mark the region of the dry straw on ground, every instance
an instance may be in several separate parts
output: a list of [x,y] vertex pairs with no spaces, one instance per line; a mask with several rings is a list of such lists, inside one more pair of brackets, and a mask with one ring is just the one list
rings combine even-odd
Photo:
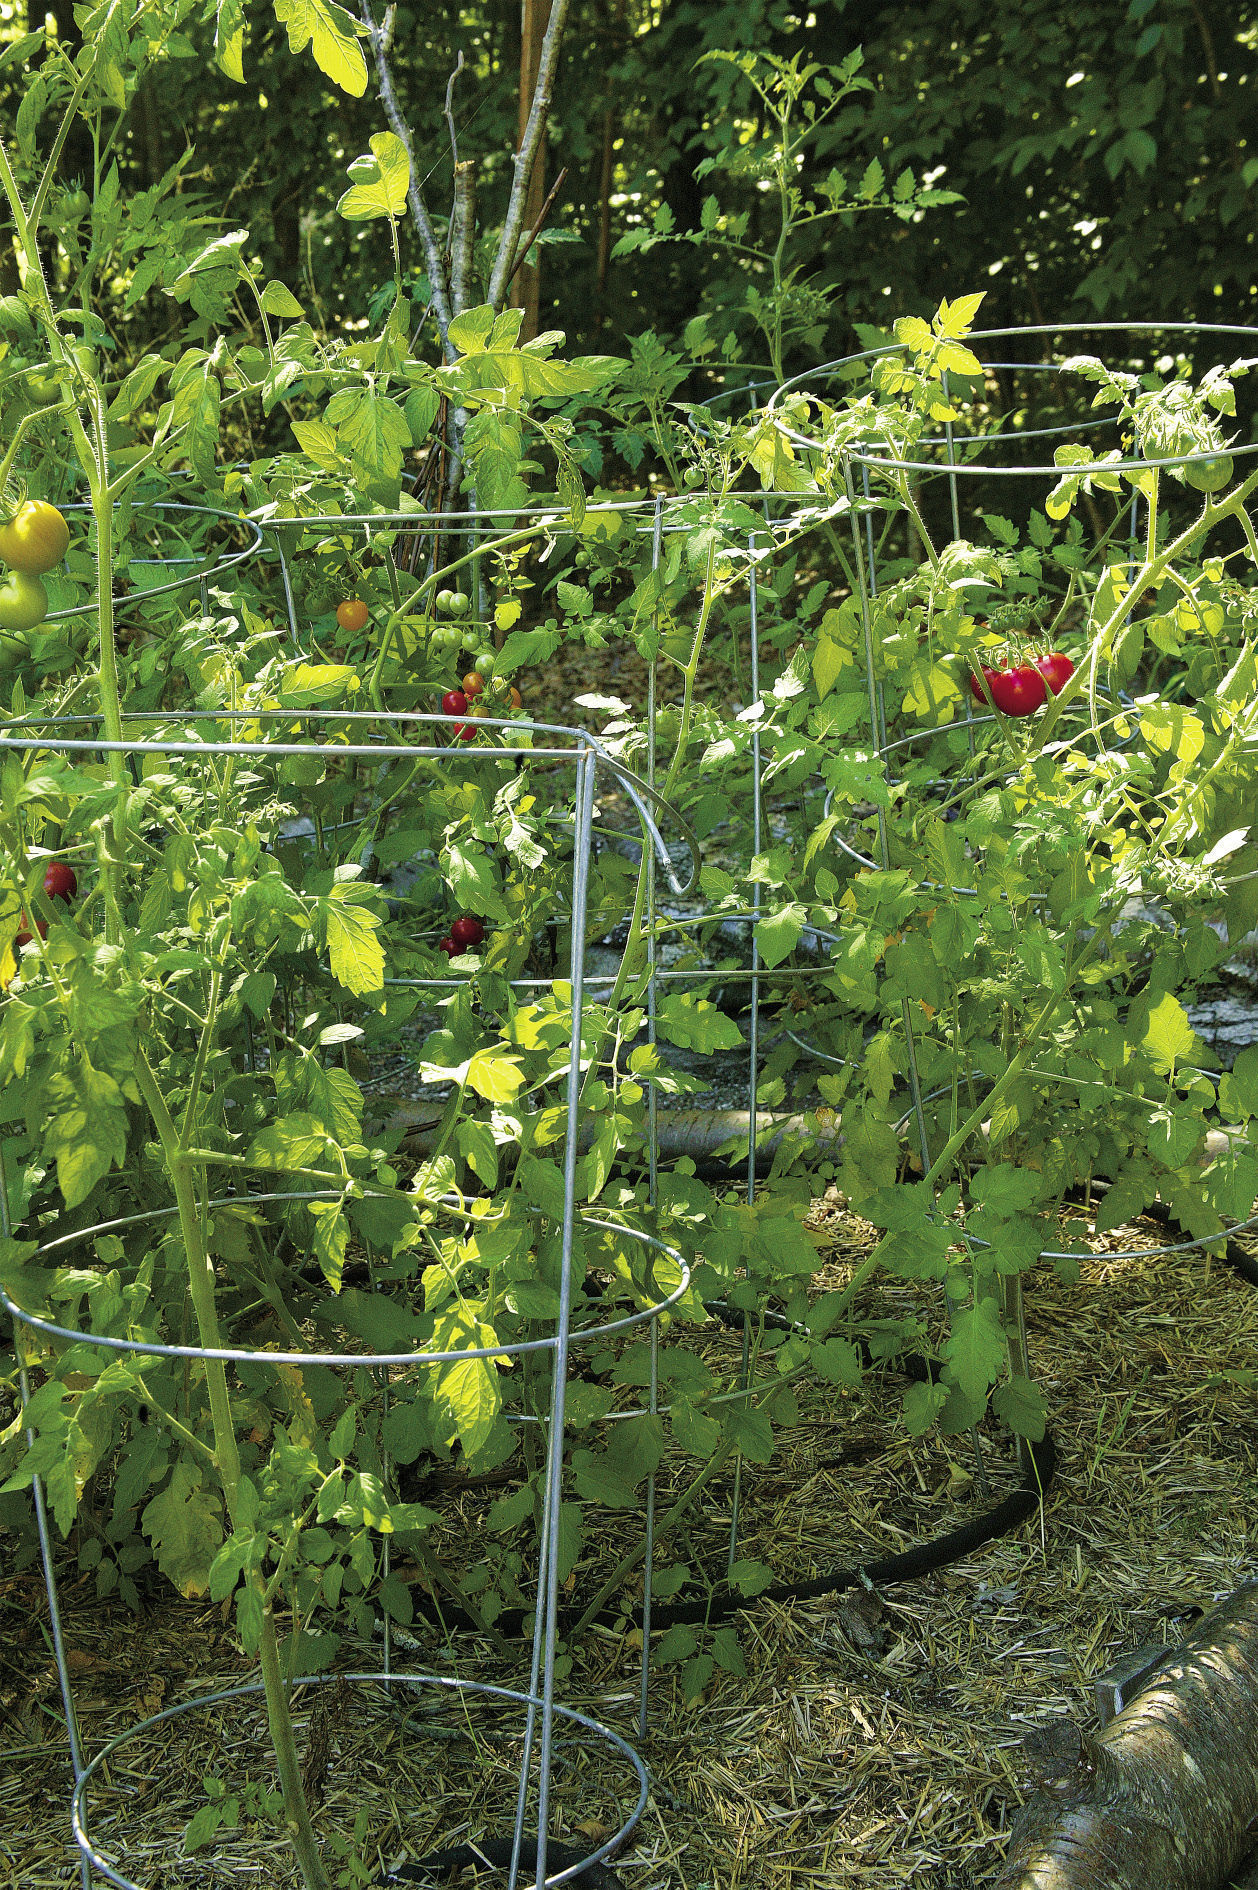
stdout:
[[[655,1676],[644,1753],[654,1780],[645,1820],[617,1866],[630,1890],[882,1890],[911,1882],[939,1890],[978,1890],[994,1871],[1025,1785],[1023,1738],[1058,1715],[1089,1723],[1094,1675],[1141,1642],[1175,1640],[1194,1613],[1251,1576],[1258,1515],[1257,1291],[1216,1260],[1112,1256],[1135,1236],[1107,1236],[1073,1289],[1042,1267],[1027,1291],[1034,1367],[1050,1402],[1060,1468],[1044,1512],[1022,1531],[935,1575],[885,1592],[881,1608],[845,1600],[758,1606],[739,1618],[747,1678],[721,1674],[698,1704],[685,1704],[675,1668]],[[969,1440],[909,1440],[897,1419],[901,1385],[891,1379],[854,1399],[809,1390],[771,1465],[744,1468],[741,1550],[801,1578],[878,1556],[954,1527],[980,1505]],[[520,1720],[491,1707],[437,1708],[428,1690],[401,1699],[358,1685],[322,1688],[301,1735],[322,1798],[319,1827],[364,1857],[368,1876],[432,1846],[509,1829]],[[272,1782],[256,1709],[251,1701],[169,1723],[118,1751],[94,1800],[97,1839],[147,1888],[295,1883],[285,1846],[244,1806],[239,1827],[196,1858],[181,1855],[182,1834],[210,1776],[232,1791]],[[67,1757],[40,1578],[0,1542],[0,1745],[0,1886],[34,1890],[78,1881],[68,1818]],[[243,1668],[220,1610],[154,1593],[143,1619],[94,1601],[91,1581],[66,1575],[62,1592],[77,1699],[88,1752],[158,1707],[241,1679]],[[562,1737],[556,1779],[557,1826],[573,1841],[597,1840],[632,1796],[630,1774],[601,1748]],[[581,1646],[560,1695],[634,1739],[637,1654],[625,1637],[596,1629]],[[726,1551],[732,1479],[712,1484],[684,1544],[689,1561],[719,1571]],[[434,1647],[434,1669],[521,1686],[523,1661],[461,1642],[453,1660]],[[994,1500],[1016,1476],[1008,1442],[993,1432],[982,1440]],[[840,1283],[861,1232],[832,1213],[837,1246],[819,1285]],[[478,1501],[464,1497],[451,1512],[449,1542],[477,1516]],[[706,1340],[733,1368],[739,1340],[719,1333]],[[606,1530],[609,1557],[625,1545],[621,1512]],[[379,1651],[357,1648],[351,1664],[374,1666]]]

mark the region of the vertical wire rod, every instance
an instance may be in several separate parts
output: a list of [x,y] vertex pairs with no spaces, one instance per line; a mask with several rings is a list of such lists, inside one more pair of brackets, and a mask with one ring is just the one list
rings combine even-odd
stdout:
[[[654,1468],[647,1476],[644,1522],[645,1540],[638,1730],[640,1738],[646,1735],[654,1552],[654,1529],[657,1482]],[[647,989],[647,1041],[653,1050],[657,1043],[656,851],[648,836],[644,838],[644,864],[647,872],[646,901],[648,984]],[[648,1199],[653,1218],[658,1205],[659,1151],[657,1088],[652,1074],[647,1083]],[[648,669],[647,719],[647,781],[652,790],[656,785],[656,741],[655,737],[657,658],[653,656]],[[658,1369],[659,1319],[650,1320],[650,1410],[653,1416],[658,1413]],[[656,497],[652,535],[652,572],[658,571],[662,553],[662,497]],[[653,629],[659,630],[658,602],[652,612]]]
[[[53,1551],[42,1477],[36,1473],[31,1484],[53,1643],[54,1657],[65,1717],[69,1750],[76,1791],[82,1781],[85,1771],[66,1653],[53,1558]],[[4,1151],[0,1148],[0,1232],[7,1241],[12,1238],[8,1199],[9,1176]],[[19,1359],[19,1388],[23,1413],[30,1401],[30,1387],[23,1346],[14,1321],[14,1347]],[[88,1856],[80,1849],[79,1866],[82,1890],[91,1890],[92,1874]],[[26,1434],[28,1448],[34,1449],[37,1441],[34,1431],[28,1428]]]

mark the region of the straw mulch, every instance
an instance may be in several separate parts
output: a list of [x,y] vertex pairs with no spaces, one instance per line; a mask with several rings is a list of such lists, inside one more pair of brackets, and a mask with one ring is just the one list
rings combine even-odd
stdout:
[[[647,1815],[617,1865],[629,1890],[802,1890],[923,1884],[934,1890],[978,1890],[993,1874],[1026,1784],[1025,1735],[1061,1715],[1092,1724],[1094,1676],[1140,1643],[1176,1640],[1196,1612],[1253,1576],[1258,1523],[1258,1290],[1201,1257],[1116,1257],[1115,1249],[1162,1240],[1153,1227],[1107,1236],[1073,1289],[1042,1268],[1027,1289],[1034,1366],[1051,1406],[1060,1470],[1038,1520],[963,1562],[880,1596],[757,1607],[738,1618],[747,1678],[719,1673],[698,1703],[685,1703],[675,1667],[654,1673],[646,1739],[636,1740],[637,1656],[630,1635],[598,1629],[584,1639],[558,1694],[637,1743],[653,1774]],[[335,1879],[349,1888],[435,1846],[510,1829],[522,1722],[514,1712],[481,1703],[443,1704],[430,1689],[328,1683],[301,1712],[301,1736]],[[743,1467],[740,1553],[770,1561],[780,1578],[863,1562],[949,1529],[1008,1490],[1017,1476],[1007,1438],[983,1430],[988,1499],[979,1496],[969,1439],[908,1439],[897,1416],[901,1385],[891,1380],[853,1397],[811,1388],[770,1465]],[[91,1800],[94,1836],[144,1888],[296,1883],[287,1852],[257,1799],[272,1782],[256,1701],[248,1699],[165,1723],[117,1750]],[[0,1885],[33,1890],[76,1882],[64,1733],[40,1578],[0,1542],[0,1824]],[[144,1619],[94,1601],[91,1581],[66,1573],[61,1592],[78,1708],[88,1753],[159,1707],[248,1678],[220,1609],[174,1601],[155,1587]],[[605,1748],[559,1730],[552,1831],[595,1844],[634,1799],[630,1769]],[[686,1559],[715,1572],[723,1568],[734,1489],[732,1475],[712,1484],[683,1536]],[[527,1682],[524,1655],[461,1642],[451,1651],[431,1642],[416,1663],[518,1688]],[[206,1780],[242,1798],[237,1825],[194,1858],[180,1849]],[[863,1231],[830,1206],[835,1251],[818,1285],[838,1284],[859,1248]],[[474,1493],[451,1499],[443,1552],[483,1513]],[[619,1511],[606,1519],[608,1563],[625,1548],[632,1520]],[[741,1341],[718,1333],[701,1342],[733,1369]],[[379,1649],[345,1647],[342,1665],[374,1668]]]

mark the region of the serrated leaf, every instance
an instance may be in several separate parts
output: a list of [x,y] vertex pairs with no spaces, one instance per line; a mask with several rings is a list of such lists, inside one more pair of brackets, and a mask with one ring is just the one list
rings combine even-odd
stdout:
[[773,969],[783,962],[795,948],[802,936],[807,915],[804,906],[792,904],[761,919],[755,926],[754,934],[759,951],[766,965]]
[[924,1382],[911,1385],[904,1394],[903,1405],[906,1428],[911,1436],[923,1436],[933,1427],[947,1400],[947,1387],[940,1382]]
[[338,882],[319,902],[325,925],[330,967],[338,982],[356,995],[379,991],[382,986],[385,966],[384,953],[376,933],[381,921],[378,915],[360,903],[352,903],[352,886]]
[[738,1405],[731,1405],[723,1414],[723,1425],[726,1435],[742,1454],[757,1463],[768,1462],[772,1456],[774,1444],[773,1429],[769,1419],[762,1411]]
[[985,291],[956,299],[952,304],[945,300],[941,303],[935,319],[935,329],[941,335],[958,338],[967,334],[985,296]]
[[1007,1382],[999,1385],[992,1391],[991,1404],[996,1414],[1015,1434],[1033,1441],[1042,1440],[1046,1429],[1046,1408],[1040,1388],[1030,1380],[1020,1375],[1015,1375]]
[[660,1000],[657,1012],[658,1035],[678,1047],[706,1052],[740,1047],[745,1040],[737,1024],[713,1004],[690,993],[683,993]]
[[140,1524],[153,1545],[159,1567],[186,1598],[199,1598],[208,1592],[211,1567],[221,1546],[223,1535],[220,1508],[216,1497],[201,1487],[198,1473],[184,1460],[177,1460],[167,1486],[145,1506]]
[[982,1399],[999,1374],[1007,1353],[1006,1341],[996,1300],[984,1297],[974,1306],[957,1310],[952,1317],[951,1331],[942,1349],[952,1368],[957,1384],[964,1395],[972,1399]]
[[1172,993],[1166,992],[1151,1009],[1142,1045],[1159,1073],[1170,1074],[1181,1064],[1193,1060],[1199,1052],[1198,1039],[1182,1006]]

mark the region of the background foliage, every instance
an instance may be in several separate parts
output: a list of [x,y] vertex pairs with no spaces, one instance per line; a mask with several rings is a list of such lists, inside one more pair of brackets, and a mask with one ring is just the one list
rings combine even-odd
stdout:
[[[834,165],[849,172],[876,158],[891,178],[906,167],[964,201],[890,226],[880,217],[821,226],[797,253],[827,293],[828,311],[794,353],[795,369],[848,350],[855,325],[933,309],[940,297],[987,286],[987,323],[1166,317],[1242,321],[1254,302],[1254,216],[1258,153],[1249,137],[1258,9],[1210,0],[1088,0],[1070,7],[1018,1],[801,7],[776,0],[574,0],[548,138],[547,176],[568,173],[549,220],[540,326],[563,328],[573,345],[614,349],[645,329],[678,336],[702,307],[718,336],[742,297],[742,272],[726,258],[674,243],[616,256],[617,245],[637,229],[696,229],[717,167],[723,207],[748,212],[752,239],[773,211],[763,176],[767,129],[735,71],[696,60],[728,46],[837,66],[860,45],[873,87],[848,99],[800,162],[805,193]],[[381,224],[348,225],[334,213],[346,167],[384,122],[373,82],[357,100],[333,88],[311,60],[292,59],[283,27],[261,10],[251,20],[240,85],[203,57],[212,28],[190,18],[144,86],[125,141],[128,182],[139,191],[179,164],[181,194],[250,229],[264,275],[279,277],[326,320],[362,323],[392,268]],[[473,160],[486,232],[501,215],[510,178],[521,46],[518,0],[439,6],[420,3],[396,8],[391,59],[434,216],[449,204],[453,159],[443,116],[445,81],[461,50],[467,63],[452,97],[461,158]],[[126,317],[160,342],[182,311],[151,295]],[[422,309],[426,285],[413,234],[403,259]],[[62,163],[67,179],[87,174],[91,152],[70,141]],[[0,112],[13,116],[25,79],[11,74]],[[63,39],[76,39],[70,4],[53,9]],[[8,9],[9,35],[27,23]]]

